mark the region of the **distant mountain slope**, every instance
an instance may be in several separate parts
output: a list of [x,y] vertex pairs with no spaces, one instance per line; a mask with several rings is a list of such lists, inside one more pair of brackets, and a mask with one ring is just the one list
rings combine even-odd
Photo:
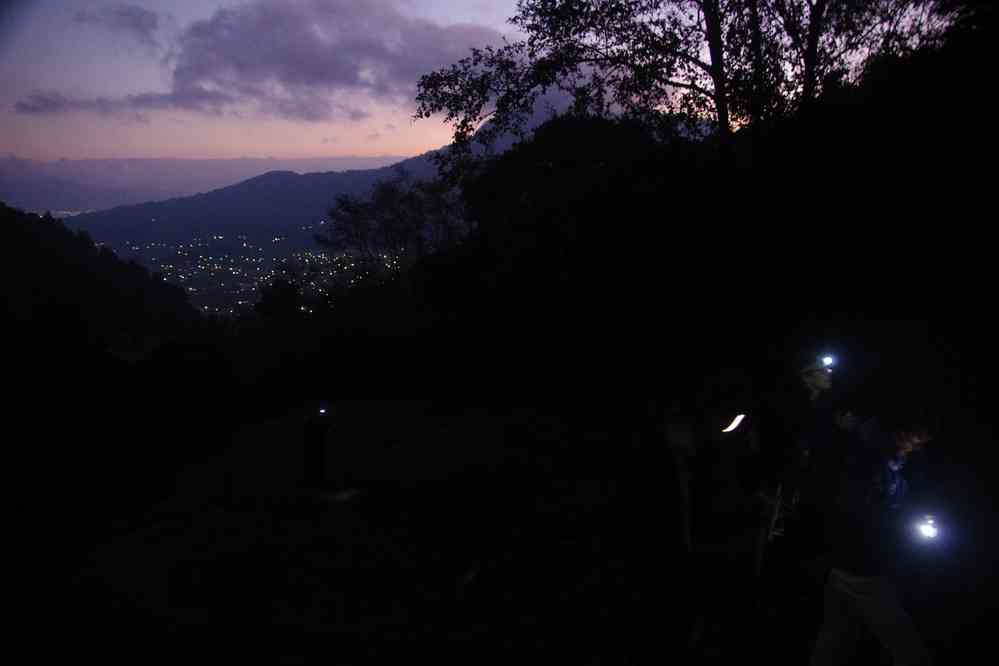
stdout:
[[212,159],[109,159],[63,160],[47,162],[8,157],[0,159],[0,200],[27,210],[76,211],[97,210],[191,195],[224,187],[274,170],[285,170],[303,173],[373,169],[393,164],[406,158],[397,156],[345,157],[286,159],[262,158]]
[[[312,232],[302,228],[307,225],[313,225],[326,216],[337,195],[347,194],[364,196],[377,182],[393,177],[395,168],[403,167],[416,179],[427,179],[436,176],[437,168],[432,159],[436,150],[382,168],[339,172],[297,174],[290,171],[272,171],[234,185],[192,196],[115,208],[71,217],[70,224],[86,229],[97,240],[120,248],[126,242],[178,242],[198,236],[244,234],[250,239],[267,241],[270,234],[289,237],[289,246],[307,247],[313,245]],[[525,120],[526,138],[551,117],[551,108],[560,113],[567,109],[570,101],[565,94],[553,92],[539,99],[531,116]],[[494,154],[500,154],[509,149],[517,140],[511,132],[498,137],[493,146]],[[482,154],[481,145],[474,143],[473,151]],[[440,151],[450,150],[446,145]]]
[[272,235],[299,236],[304,225],[312,225],[325,216],[338,194],[364,195],[375,183],[393,177],[395,166],[401,166],[417,178],[429,178],[436,170],[428,154],[405,160],[391,167],[356,171],[298,174],[288,171],[273,171],[231,186],[192,196],[114,208],[110,210],[83,214],[69,218],[69,225],[87,230],[96,240],[118,246],[126,241],[139,242],[153,241],[172,242],[213,234],[243,234],[258,241]]

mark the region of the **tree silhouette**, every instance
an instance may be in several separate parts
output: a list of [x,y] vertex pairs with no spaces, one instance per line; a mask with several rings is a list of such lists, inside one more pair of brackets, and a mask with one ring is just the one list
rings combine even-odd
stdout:
[[151,275],[135,262],[123,262],[107,248],[97,248],[86,232],[71,230],[48,214],[41,217],[23,213],[0,204],[0,216],[9,240],[3,264],[11,277],[6,280],[8,304],[15,320],[29,326],[36,325],[38,311],[58,312],[81,327],[78,331],[82,341],[102,347],[116,349],[133,347],[137,341],[162,339],[178,335],[198,324],[199,319],[181,288],[166,283],[161,276]]
[[335,253],[343,253],[360,265],[359,274],[382,274],[387,269],[397,268],[401,258],[408,255],[410,263],[429,253],[447,249],[467,234],[457,191],[442,180],[414,181],[404,168],[398,167],[395,177],[376,184],[368,198],[350,195],[339,195],[329,213],[330,225],[328,232],[314,236],[317,242]]
[[301,316],[303,301],[301,291],[298,285],[293,282],[280,278],[275,280],[269,285],[262,287],[260,299],[255,306],[255,310],[263,319],[285,321],[291,319],[296,319]]
[[826,82],[857,75],[868,58],[875,54],[908,51],[941,35],[950,15],[932,0],[874,0],[866,2],[815,0],[520,0],[511,23],[527,35],[527,39],[497,47],[473,48],[471,55],[452,65],[424,75],[418,83],[416,119],[443,113],[446,122],[454,124],[454,148],[436,156],[442,166],[454,169],[469,161],[471,137],[486,145],[505,132],[523,136],[523,126],[540,95],[555,87],[573,96],[572,113],[603,115],[619,113],[636,117],[664,131],[672,131],[677,112],[696,130],[698,122],[709,119],[723,138],[734,126],[789,112],[811,103]]

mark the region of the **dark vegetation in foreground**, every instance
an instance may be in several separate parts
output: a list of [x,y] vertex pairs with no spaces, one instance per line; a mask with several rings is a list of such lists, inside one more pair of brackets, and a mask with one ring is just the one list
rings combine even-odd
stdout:
[[[272,630],[275,652],[321,654],[336,647],[300,638],[302,629],[335,633],[342,643],[363,651],[394,635],[405,641],[464,636],[527,651],[541,643],[556,647],[559,661],[643,654],[683,635],[684,604],[700,592],[688,588],[672,534],[670,465],[655,451],[658,425],[647,409],[650,395],[680,411],[699,409],[693,386],[736,366],[765,386],[796,363],[798,350],[836,338],[887,379],[870,387],[886,409],[914,406],[935,414],[948,457],[972,470],[982,454],[977,443],[992,437],[990,386],[978,381],[990,363],[992,335],[979,324],[993,299],[990,248],[978,226],[988,175],[976,158],[993,155],[982,80],[980,35],[953,40],[945,50],[875,67],[859,88],[831,92],[810,112],[785,123],[739,131],[729,149],[681,141],[657,145],[637,126],[594,119],[555,120],[465,185],[463,200],[474,230],[461,244],[420,260],[396,280],[353,290],[306,318],[295,287],[268,292],[257,319],[230,324],[198,318],[178,290],[109,255],[55,221],[4,209],[6,310],[11,393],[7,463],[17,516],[10,525],[28,614],[39,628],[53,605],[59,622],[95,638],[113,624],[143,636],[172,626],[244,654],[254,631]],[[115,600],[121,610],[104,614],[111,601],[91,587],[63,604],[59,585],[90,549],[174,491],[178,470],[227,449],[235,430],[277,418],[308,399],[437,394],[449,406],[538,404],[568,431],[547,434],[536,425],[509,429],[498,464],[408,493],[395,484],[345,506],[311,498],[225,512],[272,521],[268,528],[227,527],[258,534],[261,545],[240,561],[211,557],[181,567],[170,585],[170,618],[147,613],[136,600]],[[957,477],[968,496],[987,504],[984,479]],[[497,406],[498,417],[481,418],[482,434],[517,421]],[[974,644],[970,620],[938,641]],[[272,628],[276,595],[292,594],[282,627]],[[598,479],[572,509],[568,495],[579,479]],[[430,433],[413,431],[404,446],[435,448]],[[182,614],[184,605],[207,606],[219,615]],[[301,431],[291,427],[286,446],[301,447]],[[984,565],[965,560],[967,582]],[[429,453],[420,464],[431,470],[442,465]],[[926,105],[927,81],[941,104]],[[554,447],[550,456],[536,456],[541,441]],[[221,544],[225,527],[208,523],[216,539]],[[975,618],[972,604],[956,617]]]

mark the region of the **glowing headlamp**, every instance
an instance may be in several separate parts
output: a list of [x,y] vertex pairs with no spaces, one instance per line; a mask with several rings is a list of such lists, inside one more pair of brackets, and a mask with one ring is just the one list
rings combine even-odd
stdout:
[[927,516],[917,523],[916,528],[918,533],[923,540],[932,540],[937,538],[939,534],[939,527],[935,520],[932,516]]

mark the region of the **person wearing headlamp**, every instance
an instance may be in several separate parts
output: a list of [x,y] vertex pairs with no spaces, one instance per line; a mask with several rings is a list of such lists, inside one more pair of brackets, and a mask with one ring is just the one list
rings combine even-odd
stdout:
[[[930,657],[911,620],[901,604],[893,582],[893,574],[907,530],[903,514],[911,489],[905,471],[910,455],[931,439],[925,428],[898,424],[886,431],[875,420],[858,418],[855,411],[841,408],[836,411],[835,421],[838,432],[833,446],[813,461],[816,471],[814,493],[822,496],[820,514],[825,535],[827,570],[824,594],[823,622],[811,659],[812,666],[829,666],[848,663],[862,628],[870,630],[890,652],[896,665],[924,665],[930,663]],[[937,529],[929,523],[926,532]]]
[[790,448],[785,455],[781,473],[783,490],[787,498],[786,517],[795,547],[802,561],[801,571],[812,584],[821,586],[822,569],[817,559],[821,537],[813,503],[801,501],[803,496],[807,497],[816,469],[813,459],[832,447],[837,432],[834,415],[832,394],[833,384],[833,368],[837,361],[830,353],[809,357],[809,361],[799,369],[798,400],[789,417]]

